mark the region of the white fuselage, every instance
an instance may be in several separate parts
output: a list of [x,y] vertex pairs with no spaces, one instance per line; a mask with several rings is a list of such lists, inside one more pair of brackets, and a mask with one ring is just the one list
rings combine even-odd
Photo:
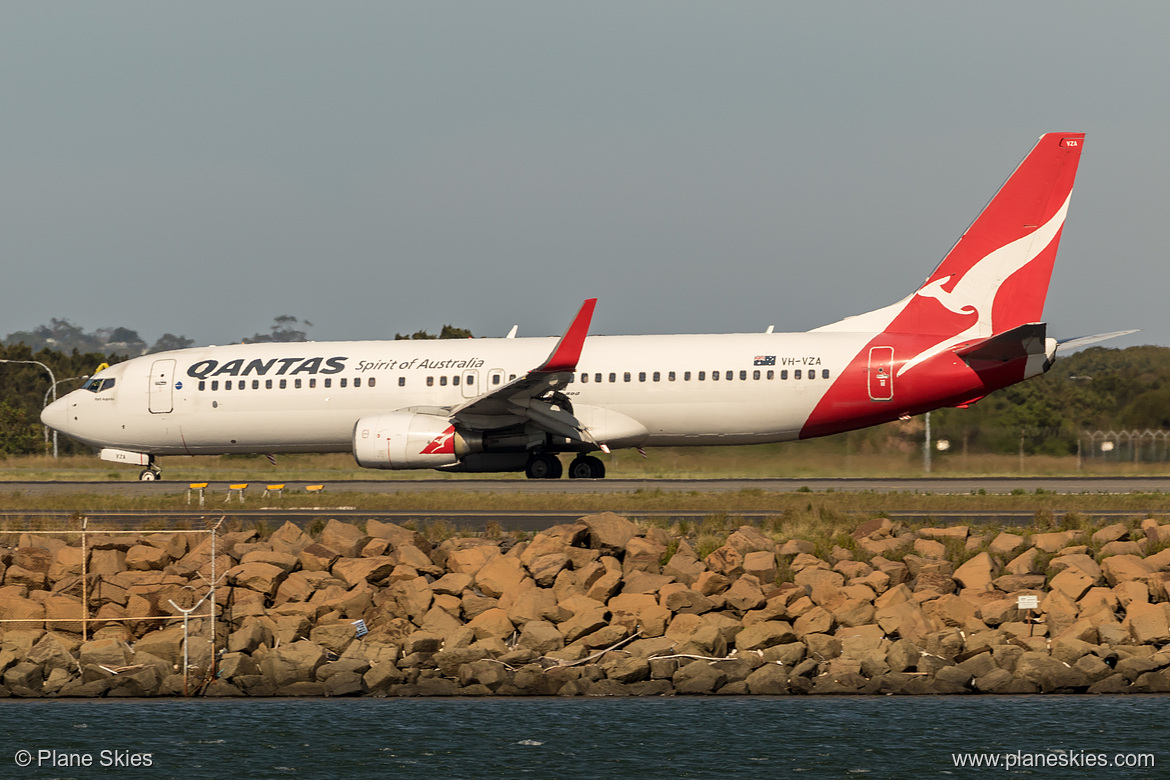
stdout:
[[[403,409],[451,407],[489,391],[538,365],[557,341],[553,338],[271,343],[186,349],[136,358],[106,369],[95,378],[115,380],[108,389],[75,391],[60,400],[45,422],[94,447],[126,449],[156,455],[249,452],[323,452],[351,450],[356,420],[365,416]],[[812,409],[873,333],[789,333],[588,337],[572,383],[562,390],[574,406],[604,408],[636,421],[646,430],[642,441],[623,442],[621,446],[774,442],[797,438]]]

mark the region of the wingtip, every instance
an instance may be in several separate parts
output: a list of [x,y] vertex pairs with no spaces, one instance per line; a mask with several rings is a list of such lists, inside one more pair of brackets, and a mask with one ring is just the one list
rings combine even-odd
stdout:
[[575,371],[587,334],[598,298],[590,298],[585,300],[571,323],[544,364],[535,370],[534,373],[546,373],[569,372]]

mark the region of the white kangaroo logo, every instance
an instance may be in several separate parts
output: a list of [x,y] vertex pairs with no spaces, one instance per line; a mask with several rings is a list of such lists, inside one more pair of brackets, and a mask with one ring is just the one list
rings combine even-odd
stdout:
[[1025,267],[1050,245],[1064,223],[1071,193],[1049,221],[1032,232],[993,251],[975,263],[959,280],[951,291],[947,293],[943,288],[954,276],[950,275],[925,284],[915,295],[935,299],[951,312],[957,314],[976,314],[975,321],[965,330],[938,343],[906,361],[897,372],[899,377],[912,367],[968,339],[992,336],[991,311],[995,296],[1001,284],[1013,274]]

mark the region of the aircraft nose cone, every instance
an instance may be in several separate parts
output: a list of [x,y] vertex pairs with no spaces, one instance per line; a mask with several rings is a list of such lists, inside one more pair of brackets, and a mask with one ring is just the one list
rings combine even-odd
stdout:
[[43,409],[40,416],[42,423],[50,428],[60,431],[64,431],[68,420],[68,406],[65,399],[60,399],[50,404]]

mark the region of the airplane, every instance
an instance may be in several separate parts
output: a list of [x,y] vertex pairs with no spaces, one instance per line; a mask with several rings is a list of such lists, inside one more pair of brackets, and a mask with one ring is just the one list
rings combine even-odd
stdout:
[[1046,372],[1061,351],[1119,335],[1103,334],[1059,343],[1047,336],[1042,311],[1084,141],[1084,133],[1044,134],[921,287],[896,303],[802,333],[588,336],[596,299],[586,300],[561,338],[506,338],[241,344],[184,349],[142,356],[102,369],[83,386],[44,408],[43,424],[98,450],[102,459],[145,467],[141,480],[161,479],[157,456],[240,453],[351,452],[360,466],[375,469],[434,469],[465,472],[525,472],[530,479],[557,479],[565,472],[558,454],[574,454],[567,470],[569,478],[603,478],[606,465],[592,453],[651,446],[738,445],[812,438],[867,427],[946,407],[971,405],[992,392]]

